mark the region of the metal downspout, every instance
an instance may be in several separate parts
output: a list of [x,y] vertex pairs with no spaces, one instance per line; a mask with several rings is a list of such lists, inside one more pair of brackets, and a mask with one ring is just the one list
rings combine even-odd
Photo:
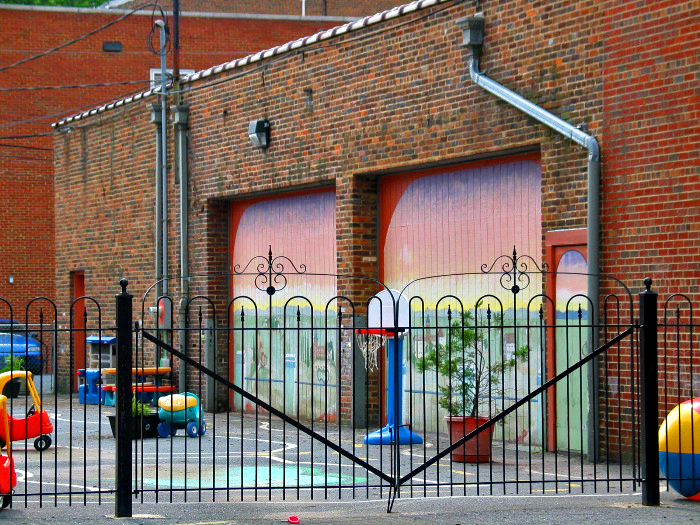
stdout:
[[189,108],[187,102],[173,107],[174,113],[174,121],[176,142],[175,146],[176,160],[176,181],[180,186],[180,200],[179,204],[180,224],[180,275],[182,279],[182,293],[183,297],[189,296],[189,279],[185,279],[189,275],[188,262],[188,172],[187,159],[188,155],[187,146],[187,135]]
[[[187,164],[188,152],[187,132],[188,126],[189,106],[186,102],[173,107],[174,111],[176,170],[176,182],[180,187],[179,213],[180,217],[180,268],[181,298],[178,309],[179,341],[179,348],[182,353],[186,353],[186,347],[184,334],[186,333],[186,319],[185,312],[189,296],[188,238],[188,168]],[[184,374],[180,374],[179,380],[180,392],[185,390],[184,378]],[[184,362],[180,361],[180,370],[184,369]]]
[[[154,24],[160,28],[160,42],[161,86],[160,88],[162,129],[161,136],[161,175],[162,179],[161,184],[161,216],[162,224],[161,228],[162,236],[161,240],[162,244],[162,278],[166,279],[168,275],[168,208],[167,185],[167,77],[166,56],[167,58],[167,43],[166,26],[165,22],[161,20],[157,20]],[[162,295],[168,295],[168,280],[162,281]]]
[[[588,266],[587,295],[591,302],[593,327],[597,326],[599,317],[599,283],[600,261],[600,153],[597,139],[487,77],[480,70],[480,58],[483,41],[484,16],[480,13],[472,17],[468,17],[457,20],[457,24],[463,32],[463,40],[462,47],[470,48],[471,56],[469,64],[470,77],[474,83],[538,121],[584,147],[588,150],[587,185],[588,196],[587,215],[587,236]],[[597,331],[594,327],[590,342],[597,346]]]
[[155,174],[155,230],[154,234],[155,254],[154,267],[155,271],[154,278],[156,282],[156,288],[155,293],[157,298],[162,295],[162,288],[160,283],[162,266],[161,264],[162,258],[162,246],[161,241],[162,233],[161,229],[162,225],[162,210],[161,201],[162,193],[161,189],[162,143],[161,139],[162,131],[162,117],[161,108],[159,103],[155,103],[151,105],[151,122],[155,125],[156,145]]

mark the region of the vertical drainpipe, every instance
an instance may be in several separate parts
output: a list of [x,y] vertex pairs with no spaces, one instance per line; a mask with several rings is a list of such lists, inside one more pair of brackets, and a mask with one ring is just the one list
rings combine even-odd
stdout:
[[[189,105],[185,102],[173,107],[174,112],[176,171],[176,182],[180,187],[179,213],[180,217],[180,268],[181,298],[178,309],[179,341],[179,349],[184,355],[186,348],[184,335],[186,326],[185,310],[189,296],[188,239],[188,168],[187,164],[188,152],[187,131],[188,127]],[[179,375],[180,391],[184,391],[184,374]],[[184,362],[179,360],[179,369],[183,370]]]
[[162,193],[161,189],[162,143],[161,139],[162,131],[162,115],[160,103],[155,103],[151,105],[151,121],[155,126],[156,148],[155,171],[155,237],[154,241],[155,245],[155,258],[154,262],[156,287],[155,293],[157,298],[162,295],[162,287],[160,283],[162,266],[161,267],[162,255],[162,246],[161,242],[162,232],[162,206],[161,201]]
[[[167,59],[167,27],[164,21],[158,19],[154,24],[160,28],[160,52],[161,78],[160,94],[161,104],[161,124],[162,128],[161,137],[161,175],[162,179],[161,184],[161,218],[162,224],[161,228],[162,258],[162,279],[168,278],[168,208],[167,185],[167,76],[166,57]],[[168,290],[167,281],[163,281],[162,286],[162,295],[168,295]]]
[[[588,269],[587,295],[591,303],[592,314],[591,318],[593,327],[591,331],[589,345],[597,346],[597,328],[599,313],[600,234],[600,154],[598,142],[595,138],[487,77],[480,70],[480,58],[483,42],[484,16],[480,12],[474,16],[460,19],[455,22],[463,32],[463,40],[462,47],[470,48],[471,54],[469,68],[472,81],[487,91],[520,110],[536,120],[586,148],[588,152],[587,178],[588,182],[587,227]],[[590,415],[596,411],[597,405],[593,402],[589,411],[589,428],[593,427]],[[596,444],[589,441],[589,454],[596,449]],[[595,400],[595,383],[591,393]],[[597,379],[594,373],[593,382]]]

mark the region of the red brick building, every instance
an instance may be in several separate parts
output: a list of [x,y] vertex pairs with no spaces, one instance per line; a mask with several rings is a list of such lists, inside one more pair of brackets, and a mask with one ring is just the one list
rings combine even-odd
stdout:
[[[480,2],[485,21],[482,71],[511,90],[597,139],[602,163],[599,195],[589,195],[589,156],[598,157],[479,87],[469,78],[470,54],[463,46],[458,19],[476,14],[470,3],[424,0],[344,28],[197,74],[186,82],[183,97],[189,106],[189,233],[189,273],[228,272],[234,264],[244,264],[251,253],[238,247],[257,228],[268,227],[260,241],[266,246],[283,236],[297,245],[321,247],[300,262],[331,260],[339,294],[362,301],[377,289],[342,276],[356,273],[397,284],[425,273],[453,272],[452,261],[488,263],[516,242],[537,260],[549,259],[556,266],[567,249],[589,258],[590,200],[600,200],[600,273],[614,275],[636,291],[650,274],[662,296],[681,291],[697,303],[700,190],[700,101],[697,96],[700,6],[697,2],[638,4],[615,0],[575,2]],[[153,168],[154,136],[148,97],[106,105],[58,122],[55,143],[56,199],[56,287],[62,313],[71,300],[70,272],[85,271],[86,291],[109,305],[119,276],[128,276],[132,292],[139,298],[153,281]],[[470,226],[435,248],[458,247],[451,255],[416,247],[408,264],[398,239],[404,234],[428,247],[440,230],[420,231],[420,227],[441,219],[446,231],[459,232],[460,223]],[[266,117],[271,125],[271,144],[265,152],[252,146],[247,135],[248,123]],[[324,210],[315,227],[281,211],[303,205],[302,198],[313,199],[308,209]],[[231,288],[221,278],[196,289],[226,305]],[[253,219],[273,213],[292,219],[280,233]],[[169,229],[169,265],[178,273],[178,229]],[[438,220],[423,212],[413,217],[402,208],[404,202],[445,214]],[[176,209],[177,188],[170,174],[170,208]],[[628,362],[620,375],[620,386],[629,381]],[[601,280],[600,301],[613,286]],[[79,232],[72,225],[77,222],[91,225]]]
[[[152,21],[151,11],[141,11],[85,39],[30,62],[3,70],[0,76],[0,104],[3,109],[0,118],[0,189],[4,202],[0,216],[0,296],[15,305],[14,317],[24,319],[24,305],[35,296],[55,297],[55,234],[52,136],[50,125],[56,118],[148,88],[152,69],[160,67],[159,57],[149,51],[147,41]],[[180,67],[184,70],[198,70],[318,31],[339,25],[366,13],[360,4],[337,1],[331,11],[343,15],[324,16],[314,7],[303,19],[297,2],[258,3],[200,2],[182,14]],[[3,28],[0,38],[0,69],[71,41],[129,13],[129,9],[85,9],[0,5],[0,22]],[[38,323],[38,313],[32,311],[29,320]],[[82,224],[78,221],[70,226],[79,231]],[[168,67],[172,67],[172,53],[168,58]],[[152,42],[158,47],[157,33]],[[10,317],[3,312],[0,318]]]

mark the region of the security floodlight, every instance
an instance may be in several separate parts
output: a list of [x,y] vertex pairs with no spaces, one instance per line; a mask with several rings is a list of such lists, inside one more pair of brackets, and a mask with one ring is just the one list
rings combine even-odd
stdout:
[[261,120],[251,121],[248,130],[248,135],[255,148],[266,149],[269,147],[270,139],[270,123],[266,118]]

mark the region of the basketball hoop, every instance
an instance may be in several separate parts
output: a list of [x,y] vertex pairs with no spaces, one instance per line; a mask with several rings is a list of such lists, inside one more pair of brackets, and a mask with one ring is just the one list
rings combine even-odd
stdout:
[[358,346],[363,355],[365,362],[365,368],[370,372],[379,369],[378,358],[378,351],[383,345],[387,337],[393,337],[393,333],[388,332],[383,329],[371,329],[364,328],[356,330]]

